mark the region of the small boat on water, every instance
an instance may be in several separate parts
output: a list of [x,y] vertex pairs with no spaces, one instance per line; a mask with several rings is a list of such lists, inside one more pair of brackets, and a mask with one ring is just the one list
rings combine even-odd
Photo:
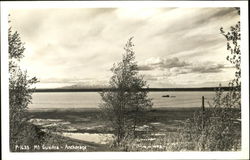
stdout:
[[167,98],[171,97],[169,98],[175,98],[176,96],[164,95],[161,96],[164,97],[169,97]]
[[162,95],[162,97],[170,97],[170,95]]

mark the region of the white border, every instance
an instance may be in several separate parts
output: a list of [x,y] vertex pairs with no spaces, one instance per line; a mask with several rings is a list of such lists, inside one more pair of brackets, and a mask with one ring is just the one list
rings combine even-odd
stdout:
[[[249,40],[248,33],[248,1],[168,1],[137,1],[132,2],[118,1],[111,1],[73,2],[40,2],[34,1],[32,2],[1,2],[1,78],[2,84],[1,82],[2,118],[2,151],[4,160],[27,160],[42,159],[51,160],[49,159],[58,160],[64,160],[68,159],[72,160],[87,159],[203,159],[248,159],[249,157],[249,60],[249,53],[248,52],[249,48],[248,44]],[[70,8],[98,8],[131,7],[141,8],[166,7],[180,7],[184,8],[205,7],[241,7],[241,18],[242,40],[241,44],[242,58],[242,128],[242,151],[236,152],[138,152],[131,152],[127,153],[123,152],[95,152],[81,153],[77,152],[71,153],[60,152],[54,153],[13,153],[9,152],[9,131],[8,88],[8,41],[7,43],[8,25],[7,21],[9,9],[38,8]]]

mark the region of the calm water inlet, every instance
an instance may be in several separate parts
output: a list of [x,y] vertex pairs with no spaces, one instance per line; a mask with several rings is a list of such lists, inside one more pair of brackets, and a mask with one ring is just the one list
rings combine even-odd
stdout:
[[[33,93],[32,98],[33,96],[32,102],[33,103],[29,105],[29,109],[58,108],[98,108],[98,105],[102,102],[100,96],[98,92],[47,92],[43,93]],[[214,96],[215,96],[215,92],[149,92],[148,96],[151,98],[154,104],[153,106],[154,108],[165,107],[200,107],[201,105],[201,97],[204,96],[205,98],[205,105],[208,106],[208,101],[211,101]],[[167,97],[163,97],[164,95],[168,95]]]

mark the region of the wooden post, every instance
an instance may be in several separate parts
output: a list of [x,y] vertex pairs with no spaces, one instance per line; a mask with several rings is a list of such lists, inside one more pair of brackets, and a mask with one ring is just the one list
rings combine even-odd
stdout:
[[[202,138],[205,138],[204,137],[205,135],[204,134],[204,130],[205,124],[204,120],[205,116],[205,111],[204,100],[204,96],[202,96]],[[202,139],[202,151],[206,150],[205,149],[205,147],[204,140],[205,139]]]
[[202,129],[204,129],[204,121],[205,111],[204,100],[204,96],[202,96]]

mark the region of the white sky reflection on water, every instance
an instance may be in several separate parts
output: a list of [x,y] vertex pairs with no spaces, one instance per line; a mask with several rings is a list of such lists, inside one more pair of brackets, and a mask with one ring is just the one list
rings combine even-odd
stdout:
[[65,132],[61,134],[63,135],[63,136],[79,140],[91,142],[102,144],[107,144],[111,139],[112,141],[112,136],[114,135],[110,134],[106,134],[90,133],[71,133]]

